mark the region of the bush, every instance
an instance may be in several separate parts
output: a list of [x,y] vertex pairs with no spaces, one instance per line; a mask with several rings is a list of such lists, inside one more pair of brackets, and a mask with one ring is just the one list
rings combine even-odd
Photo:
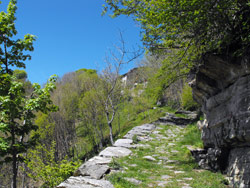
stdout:
[[188,110],[195,110],[199,108],[199,104],[198,103],[194,101],[192,94],[192,88],[186,83],[183,88],[181,95],[181,105],[183,109]]
[[37,146],[35,150],[30,150],[28,154],[25,162],[29,170],[28,175],[31,178],[36,182],[41,182],[44,184],[40,187],[54,187],[69,177],[80,165],[80,161],[72,162],[65,159],[61,161],[56,161],[55,158],[55,142],[52,142],[52,144],[50,150],[45,149],[44,145]]

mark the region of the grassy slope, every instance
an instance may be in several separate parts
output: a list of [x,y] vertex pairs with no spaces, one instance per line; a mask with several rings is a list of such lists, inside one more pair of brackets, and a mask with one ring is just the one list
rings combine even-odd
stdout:
[[[199,169],[197,165],[194,161],[189,151],[185,145],[192,145],[197,147],[201,147],[202,143],[200,139],[200,134],[195,125],[190,125],[182,129],[182,128],[175,126],[160,126],[159,133],[151,135],[154,139],[147,143],[142,143],[148,145],[148,147],[141,147],[133,150],[133,155],[131,156],[120,159],[116,159],[115,164],[123,169],[123,173],[121,172],[110,175],[108,179],[114,184],[116,188],[132,188],[139,187],[143,188],[150,187],[163,187],[174,188],[186,186],[189,186],[193,188],[221,188],[226,187],[223,182],[225,182],[223,175],[219,173],[213,173],[209,171]],[[134,178],[143,182],[139,185],[135,185],[124,179],[125,177]],[[142,158],[145,156],[153,156],[157,161],[149,161]],[[152,117],[156,118],[159,114],[159,112]]]

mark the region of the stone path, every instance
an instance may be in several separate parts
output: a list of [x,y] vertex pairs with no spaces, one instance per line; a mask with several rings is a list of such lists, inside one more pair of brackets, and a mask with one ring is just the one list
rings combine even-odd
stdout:
[[[140,126],[135,127],[126,134],[123,139],[119,139],[115,142],[114,146],[108,147],[99,153],[99,155],[92,158],[79,167],[79,169],[75,172],[73,176],[69,178],[58,186],[56,188],[113,188],[113,185],[109,181],[105,180],[105,175],[112,171],[108,164],[112,163],[112,158],[124,157],[129,155],[133,152],[128,148],[135,148],[141,146],[139,145],[133,144],[133,139],[132,141],[133,136],[137,136],[138,140],[150,140],[149,134],[157,127],[153,124],[145,124]],[[141,181],[130,179],[132,181],[137,183]]]
[[[110,167],[109,164],[112,163],[112,158],[118,158],[128,156],[132,154],[131,148],[142,147],[147,147],[147,144],[133,144],[133,139],[135,138],[141,141],[146,142],[151,141],[155,139],[160,140],[165,140],[170,137],[176,138],[176,134],[170,130],[166,131],[166,136],[161,135],[158,126],[157,128],[155,124],[173,124],[184,125],[196,118],[194,114],[191,115],[192,119],[188,118],[183,118],[177,117],[171,114],[167,113],[165,117],[161,118],[154,124],[145,124],[140,126],[135,127],[126,134],[123,139],[119,139],[115,142],[114,146],[108,147],[99,153],[99,155],[92,158],[80,166],[78,170],[69,178],[60,184],[57,188],[115,188],[109,181],[105,180],[105,176],[111,172],[115,170]],[[177,161],[172,161],[167,158],[159,158],[157,154],[153,156],[145,156],[144,159],[151,161],[156,161],[156,157],[160,161],[157,163],[162,163],[167,162],[166,168],[172,169],[171,163],[175,162]],[[162,174],[162,180],[157,182],[158,187],[164,187],[170,180],[172,176]],[[142,182],[134,178],[127,178],[126,180],[132,183],[138,185]],[[166,153],[166,150],[163,148],[158,148],[158,152]],[[182,127],[177,127],[175,132],[181,131]],[[183,188],[190,188],[188,184],[183,184]],[[173,171],[175,174],[184,172],[178,171]],[[169,147],[174,146],[174,143],[169,143]],[[171,152],[179,152],[174,150]],[[176,123],[174,123],[176,119]]]

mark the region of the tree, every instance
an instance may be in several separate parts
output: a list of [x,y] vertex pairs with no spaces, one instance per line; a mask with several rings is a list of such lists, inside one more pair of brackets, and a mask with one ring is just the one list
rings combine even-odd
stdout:
[[[55,85],[54,86],[55,79],[53,76],[42,90],[38,84],[33,84],[34,91],[30,97],[25,97],[24,92],[23,83],[16,81],[16,78],[10,75],[6,75],[1,75],[0,94],[0,109],[1,113],[0,118],[0,130],[3,136],[0,137],[0,156],[4,158],[2,162],[12,162],[13,178],[13,187],[16,187],[16,181],[18,169],[18,162],[23,161],[23,157],[20,154],[24,153],[30,148],[36,144],[36,140],[39,135],[35,135],[28,139],[28,135],[32,130],[36,130],[37,126],[32,122],[35,117],[34,112],[41,111],[45,113],[52,111],[57,109],[52,103],[50,99],[50,92],[54,89]],[[5,91],[8,91],[7,95],[6,96]]]
[[112,145],[114,144],[113,137],[112,123],[115,117],[120,99],[121,95],[121,89],[119,88],[120,76],[120,72],[122,68],[122,66],[131,62],[140,56],[143,52],[140,48],[136,51],[131,52],[126,50],[125,45],[122,35],[121,31],[120,34],[120,39],[121,45],[119,46],[115,46],[116,52],[110,50],[110,54],[109,58],[108,55],[105,60],[106,64],[106,68],[104,69],[102,74],[101,77],[104,81],[102,85],[103,87],[103,97],[102,95],[104,109],[103,107],[103,109],[106,116],[107,123],[109,127],[109,131],[110,141]]
[[26,81],[26,80],[28,76],[26,71],[25,70],[21,70],[18,69],[14,70],[13,75],[14,73],[14,75],[18,80],[22,80]]
[[103,128],[104,130],[103,123],[104,116],[103,111],[103,104],[101,99],[102,87],[101,88],[102,80],[98,76],[96,72],[91,73],[89,69],[88,71],[84,71],[84,74],[79,75],[82,79],[80,80],[83,80],[86,91],[81,99],[80,104],[80,117],[82,120],[85,119],[85,124],[90,124],[92,128],[93,130],[94,128],[94,134],[96,137],[96,142],[99,142],[99,148],[102,149],[103,147],[104,141]]
[[222,54],[230,56],[235,56],[246,55],[249,53],[250,41],[250,2],[242,0],[187,0],[139,0],[105,0],[104,10],[104,14],[111,11],[111,17],[116,17],[120,15],[132,16],[135,21],[140,24],[142,31],[142,39],[145,45],[152,54],[164,54],[167,58],[163,61],[163,65],[157,74],[155,79],[159,82],[157,89],[157,101],[163,92],[177,81],[187,77],[190,72],[195,70],[202,61],[203,55],[207,53]]
[[205,0],[192,0],[188,1],[184,0],[172,0],[168,1],[162,0],[105,0],[106,4],[104,7],[104,13],[111,9],[113,18],[120,15],[131,15],[141,25],[143,32],[143,40],[148,47],[152,49],[175,49],[186,48],[195,44],[197,50],[201,53],[220,49],[225,52],[247,53],[249,47],[250,37],[249,39],[250,19],[249,15],[250,11],[249,2],[242,0],[213,0],[209,1]]
[[17,32],[15,26],[15,13],[17,8],[15,0],[10,0],[6,13],[1,11],[0,16],[0,66],[1,64],[0,73],[0,150],[1,162],[12,162],[12,171],[13,175],[12,182],[12,187],[17,188],[17,183],[18,161],[22,162],[23,158],[21,154],[25,152],[36,143],[36,139],[39,135],[35,135],[29,139],[29,133],[37,128],[32,121],[35,117],[35,112],[40,111],[46,113],[49,111],[57,110],[50,99],[50,93],[55,87],[56,76],[51,77],[45,87],[41,88],[38,84],[33,84],[33,92],[28,96],[25,95],[25,90],[22,82],[19,82],[15,76],[14,77],[12,67],[25,68],[24,61],[32,57],[24,52],[29,51],[33,51],[33,41],[35,40],[35,36],[29,34],[25,35],[24,39],[13,39]]

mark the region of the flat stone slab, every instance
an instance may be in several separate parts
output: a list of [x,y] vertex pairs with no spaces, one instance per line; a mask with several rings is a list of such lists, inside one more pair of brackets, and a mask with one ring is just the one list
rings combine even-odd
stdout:
[[144,124],[142,125],[137,127],[137,128],[146,130],[151,131],[155,129],[157,127],[153,124]]
[[174,171],[175,174],[182,174],[186,172],[183,171]]
[[183,180],[187,180],[190,181],[194,179],[192,178],[183,178]]
[[151,156],[145,156],[142,158],[150,161],[156,161],[156,159]]
[[80,176],[76,177],[71,176],[71,177],[66,180],[58,186],[56,187],[59,188],[114,188],[114,187],[109,181],[103,180],[98,180],[92,179],[85,177]]
[[132,139],[134,135],[139,136],[145,136],[153,131],[156,127],[154,124],[143,124],[143,125],[135,127],[128,132],[124,137],[124,138],[131,139]]
[[107,164],[111,163],[112,159],[113,158],[108,158],[97,156],[94,157],[88,160],[90,162],[94,162],[92,163],[103,165],[103,164]]
[[172,143],[168,143],[168,146],[175,146],[177,144]]
[[138,185],[142,183],[143,182],[134,178],[123,178],[126,180],[136,185]]
[[87,162],[82,165],[75,171],[74,176],[89,176],[93,178],[98,180],[102,178],[104,174],[106,174],[110,169],[110,167],[106,165],[100,165],[93,163],[95,162],[89,162],[89,161]]
[[173,181],[156,181],[157,185],[160,187],[167,187],[165,186]]
[[107,148],[100,152],[99,155],[99,156],[108,158],[117,157],[124,157],[129,155],[133,152],[132,151],[126,148],[122,147],[107,147]]
[[130,145],[134,142],[133,141],[132,139],[118,139],[114,144],[114,146],[119,147],[132,148],[136,148],[136,145]]
[[161,179],[165,179],[166,180],[172,178],[171,176],[167,175],[163,175],[162,174]]

